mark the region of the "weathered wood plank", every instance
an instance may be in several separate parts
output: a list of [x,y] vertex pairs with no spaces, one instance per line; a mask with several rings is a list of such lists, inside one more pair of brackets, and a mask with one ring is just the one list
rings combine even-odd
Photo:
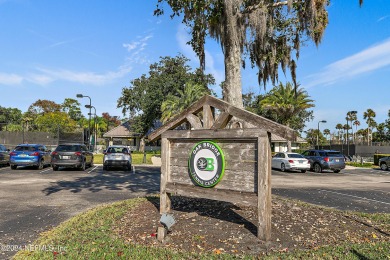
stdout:
[[163,137],[162,142],[162,149],[161,154],[162,164],[161,169],[160,190],[160,212],[161,214],[170,212],[171,206],[171,200],[166,190],[166,184],[167,184],[169,180],[171,175],[169,157],[170,159],[170,149],[169,140]]
[[201,111],[202,111],[204,103],[205,103],[207,96],[204,96],[196,102],[192,104],[192,105],[177,116],[173,118],[173,119],[169,121],[161,127],[157,129],[148,136],[149,141],[153,141],[159,138],[160,138],[161,134],[168,130],[173,129],[177,127],[186,121],[186,116],[189,114],[195,114]]
[[[213,139],[213,141],[217,143],[222,149],[257,149],[255,143],[258,141],[255,139],[250,140],[228,139]],[[172,149],[180,149],[184,148],[187,149],[191,148],[192,149],[198,141],[196,140],[184,141],[184,139],[180,139],[178,140],[174,139],[170,139]]]
[[237,205],[248,206],[257,206],[257,197],[256,193],[252,192],[240,192],[228,190],[219,189],[215,188],[204,188],[196,186],[183,184],[179,184],[167,183],[167,192],[172,194],[185,196],[189,197],[200,198],[205,198],[209,199],[229,202],[233,203]]
[[221,129],[225,128],[227,124],[228,124],[232,117],[229,113],[225,112],[222,112],[217,118],[214,123],[211,129],[215,130],[217,129]]
[[[238,191],[249,192],[255,192],[255,188],[258,186],[255,183],[256,178],[255,177],[255,173],[252,171],[244,171],[230,170],[226,169],[224,175],[224,176],[220,182],[215,186],[223,189],[229,189]],[[170,182],[180,183],[185,184],[194,184],[189,175],[188,167],[184,167],[172,166],[171,169],[172,173],[171,174]]]
[[288,140],[295,141],[297,136],[294,130],[286,126],[277,123],[273,121],[255,114],[251,112],[235,107],[228,103],[219,99],[207,95],[205,102],[209,105],[217,108],[247,123],[249,123],[268,132],[275,134]]
[[[250,171],[254,172],[257,171],[257,162],[254,160],[227,160],[225,166],[225,170],[238,171],[242,170],[245,171]],[[187,167],[188,165],[188,157],[184,158],[171,157],[170,160],[170,166],[172,167],[176,166],[177,167]]]
[[258,238],[262,240],[269,241],[271,238],[271,174],[271,158],[270,137],[269,133],[269,138],[265,138],[259,139],[258,146],[259,146],[258,163]]
[[212,110],[210,106],[208,105],[203,105],[203,128],[206,129],[210,129],[214,122],[214,119]]
[[193,114],[188,114],[186,117],[187,121],[190,123],[192,128],[195,129],[203,129],[202,124],[199,118]]
[[[193,141],[204,139],[208,140],[213,139],[228,139],[232,140],[236,139],[253,140],[257,140],[257,138],[263,136],[267,136],[267,132],[261,129],[255,128],[250,129],[225,129],[213,130],[205,129],[188,131],[190,130],[170,130],[163,133],[162,136],[167,138],[171,140],[174,139],[194,139]],[[176,140],[177,143],[180,140]]]
[[[257,151],[248,149],[248,150],[243,149],[241,150],[222,150],[226,161],[237,161],[252,162],[256,161],[256,155]],[[174,158],[188,160],[191,150],[189,149],[177,149],[171,151],[171,158]]]

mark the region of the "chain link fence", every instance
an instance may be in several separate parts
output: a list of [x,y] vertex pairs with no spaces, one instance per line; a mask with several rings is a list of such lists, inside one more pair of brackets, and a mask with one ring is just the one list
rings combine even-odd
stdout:
[[16,145],[24,143],[37,144],[41,144],[45,145],[49,149],[54,151],[55,147],[62,143],[86,143],[86,137],[83,131],[79,132],[71,133],[66,133],[59,131],[57,133],[43,132],[28,131],[16,132],[0,131],[0,143],[4,145],[8,149],[12,150]]

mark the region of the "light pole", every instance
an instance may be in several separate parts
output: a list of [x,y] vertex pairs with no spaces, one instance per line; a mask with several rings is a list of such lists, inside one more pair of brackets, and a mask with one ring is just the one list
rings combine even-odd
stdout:
[[88,96],[81,94],[77,94],[76,97],[78,98],[82,98],[86,97],[89,98],[89,107],[90,105],[89,109],[89,113],[88,128],[88,138],[87,136],[88,147],[90,150],[90,133],[91,129],[90,125],[91,117],[91,106],[92,108],[91,102],[91,98]]
[[[94,123],[93,128],[94,144],[93,148],[95,152],[96,150],[96,141],[97,137],[96,122],[96,108],[94,106],[90,105],[85,105],[85,107],[90,109],[93,108],[94,110]],[[89,117],[90,116],[93,114],[89,113]]]
[[318,129],[317,136],[317,149],[319,149],[319,132],[320,134],[319,129],[319,124],[321,123],[325,123],[328,121],[324,120],[322,120],[318,122],[318,127],[317,131]]
[[348,110],[346,119],[347,123],[347,134],[346,132],[347,138],[347,156],[349,156],[349,127],[348,122],[351,117],[351,126],[352,124],[352,117],[358,112],[356,111],[349,111]]

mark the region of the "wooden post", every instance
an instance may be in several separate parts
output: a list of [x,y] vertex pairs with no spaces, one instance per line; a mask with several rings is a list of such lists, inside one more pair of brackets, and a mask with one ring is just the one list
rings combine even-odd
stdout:
[[258,222],[258,232],[257,234],[259,239],[264,241],[269,241],[271,238],[271,174],[271,152],[270,147],[269,138],[264,138],[258,137],[258,155],[257,153],[258,160]]
[[169,165],[170,151],[170,144],[169,140],[165,137],[162,138],[161,148],[162,146],[161,157],[162,161],[161,170],[160,192],[160,214],[167,213],[169,213],[171,209],[171,203],[170,194],[168,194],[166,190],[166,186],[169,180],[169,173],[170,169]]

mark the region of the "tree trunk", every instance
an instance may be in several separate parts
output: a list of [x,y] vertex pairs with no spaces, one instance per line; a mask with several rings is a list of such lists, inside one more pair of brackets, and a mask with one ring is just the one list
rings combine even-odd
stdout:
[[225,81],[223,85],[223,99],[229,103],[239,108],[243,108],[242,92],[241,71],[241,42],[239,32],[240,25],[238,23],[238,18],[239,12],[238,8],[235,3],[235,0],[225,0],[225,12],[226,22],[224,30],[223,49],[224,53],[225,73]]

